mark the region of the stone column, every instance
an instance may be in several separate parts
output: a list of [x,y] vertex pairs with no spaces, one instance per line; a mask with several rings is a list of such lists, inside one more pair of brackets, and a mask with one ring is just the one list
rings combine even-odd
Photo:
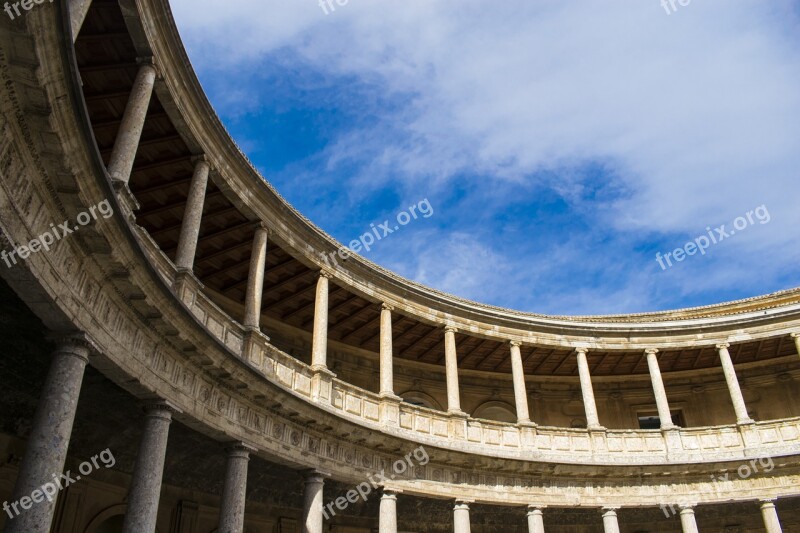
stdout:
[[227,449],[227,466],[220,506],[220,515],[217,533],[242,533],[244,524],[247,477],[249,457],[252,448],[242,443],[232,444]]
[[151,58],[139,59],[140,65],[114,144],[108,167],[108,173],[112,180],[127,185],[131,173],[145,121],[156,77],[156,71]]
[[91,0],[69,0],[68,5],[70,21],[73,38],[73,43],[76,39],[91,5]]
[[761,501],[761,511],[766,530],[766,533],[782,533],[782,527],[779,520],[776,507],[774,503],[775,499],[765,499]]
[[543,521],[543,511],[541,507],[530,505],[532,506],[528,506],[527,516],[528,522],[528,529],[529,533],[545,533]]
[[800,333],[792,333],[791,336],[794,340],[796,348],[798,355],[800,355]]
[[304,495],[304,507],[303,514],[302,533],[323,533],[323,499],[324,475],[316,471],[308,472],[305,480]]
[[668,401],[657,357],[658,349],[645,349],[651,381],[655,396],[657,408],[661,425],[661,429],[673,429],[675,426],[672,419]]
[[459,415],[463,415],[460,404],[460,398],[456,347],[455,336],[457,329],[448,325],[445,329],[445,352],[446,378],[448,405],[448,413]]
[[588,349],[584,348],[576,348],[577,360],[581,387],[587,422],[587,429],[603,429],[600,424],[594,396],[587,356]]
[[40,394],[25,452],[21,462],[10,502],[18,502],[25,499],[20,514],[8,520],[5,531],[11,533],[45,532],[50,531],[56,501],[46,500],[31,504],[31,496],[36,490],[41,497],[41,487],[54,481],[53,476],[62,474],[85,369],[92,344],[86,337],[77,335],[60,340],[54,352],[46,380]]
[[201,222],[210,166],[203,155],[195,160],[195,165],[182,222],[175,262],[176,266],[179,270],[191,271],[193,268]]
[[469,507],[468,502],[457,500],[454,509],[454,533],[470,533],[470,526]]
[[248,278],[247,289],[245,300],[245,308],[244,325],[247,329],[256,331],[260,330],[261,307],[262,303],[265,270],[267,249],[268,231],[263,223],[258,225],[255,231],[251,253]]
[[680,508],[680,517],[682,528],[683,533],[699,533],[695,517],[694,507],[682,505]]
[[157,402],[145,406],[146,415],[144,431],[140,444],[128,497],[128,504],[124,520],[123,533],[155,532],[169,429],[172,418],[172,413],[175,409],[165,402]]
[[603,508],[602,518],[603,516],[604,533],[620,533],[620,531],[618,523],[617,512],[616,512],[618,508]]
[[329,298],[329,281],[332,277],[331,273],[324,270],[320,272],[316,288],[315,306],[313,327],[312,350],[312,370],[327,370],[328,317],[329,307],[328,296]]
[[395,492],[384,488],[380,502],[379,515],[379,533],[397,533],[397,524],[396,503],[397,497]]
[[380,396],[395,398],[393,378],[393,358],[392,335],[392,318],[391,313],[394,309],[386,303],[382,304],[380,320]]
[[746,406],[728,349],[730,345],[726,343],[717,345],[717,346],[725,378],[733,404],[737,419],[737,424],[747,424],[754,422],[748,415]]
[[518,423],[529,423],[530,419],[528,402],[524,372],[520,349],[521,343],[517,341],[510,341],[510,347],[511,365],[517,415]]

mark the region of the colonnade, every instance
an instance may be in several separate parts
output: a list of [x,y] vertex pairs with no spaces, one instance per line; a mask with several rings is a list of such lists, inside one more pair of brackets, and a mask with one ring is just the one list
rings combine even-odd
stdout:
[[[118,183],[127,184],[135,157],[155,79],[156,71],[152,59],[142,60],[112,153],[108,168],[110,177]],[[181,272],[192,271],[202,216],[203,207],[211,165],[207,158],[201,155],[195,158],[195,169],[192,177],[176,255],[176,266]],[[248,331],[260,331],[261,308],[268,241],[270,230],[263,222],[255,222],[255,227],[245,299],[243,325]],[[334,272],[324,269],[319,272],[316,287],[312,339],[312,371],[329,373],[327,362],[329,291],[330,280],[334,278]],[[380,319],[380,394],[385,402],[397,402],[393,381],[392,328],[392,306],[381,302]],[[454,417],[467,417],[461,408],[456,337],[457,329],[449,324],[443,324],[447,399],[447,412]],[[535,425],[529,410],[520,340],[509,340],[509,347],[517,422],[524,425]],[[592,431],[604,429],[600,421],[593,390],[588,347],[577,346],[575,351],[587,428]],[[728,348],[729,344],[723,343],[716,346],[719,358],[738,424],[753,424],[749,415]],[[658,362],[658,349],[648,348],[645,353],[662,430],[670,430],[676,427],[671,417],[668,399]],[[800,338],[793,336],[800,352]]]
[[[51,479],[53,473],[63,471],[86,365],[95,346],[86,334],[76,333],[59,339],[35,414],[25,454],[20,465],[11,501],[21,501]],[[180,411],[166,400],[155,400],[145,404],[145,420],[128,496],[128,504],[123,528],[126,533],[155,531],[168,438],[173,415]],[[116,184],[127,187],[158,72],[152,58],[142,58],[109,161],[108,174]],[[219,522],[219,532],[239,532],[243,531],[248,463],[253,449],[242,442],[227,446],[227,463]],[[207,184],[213,164],[204,157],[196,157],[176,258],[178,270],[190,272],[193,268]],[[254,235],[243,320],[245,328],[259,331],[269,228],[258,222]],[[324,269],[317,279],[312,344],[312,369],[316,372],[327,372],[328,285],[334,274]],[[381,303],[380,332],[380,395],[387,401],[397,401],[393,383],[392,306]],[[302,528],[306,533],[321,533],[323,529],[323,500],[325,473],[314,471],[306,474]],[[458,417],[466,416],[460,405],[456,328],[443,323],[448,413]],[[520,340],[509,340],[509,348],[517,419],[520,424],[533,424],[528,404]],[[6,531],[13,533],[50,530],[56,500],[40,502],[8,521]],[[575,351],[588,430],[602,430],[595,401],[587,347],[576,347]],[[738,424],[752,424],[726,343],[716,346]],[[645,353],[662,428],[668,430],[674,427],[655,349],[646,349]],[[386,489],[381,496],[379,520],[381,533],[397,533],[397,492]],[[457,500],[452,511],[455,533],[468,533],[470,529],[470,501]],[[77,35],[90,6],[90,0],[68,0],[73,35]],[[773,499],[761,501],[761,512],[768,533],[782,531]],[[531,505],[526,513],[529,532],[543,533],[546,509]],[[618,508],[602,508],[601,517],[606,533],[619,533]],[[684,506],[680,508],[680,521],[684,532],[696,532],[695,507]],[[792,334],[797,347],[800,352],[800,335]]]
[[[30,435],[10,501],[19,502],[51,480],[54,474],[63,471],[86,365],[92,352],[98,350],[87,334],[77,333],[59,339],[35,414]],[[145,419],[129,491],[123,529],[125,533],[155,532],[169,432],[173,414],[181,412],[167,401],[157,400],[144,403]],[[221,498],[218,531],[228,533],[241,533],[244,527],[247,474],[250,455],[256,449],[237,441],[227,446],[227,465]],[[324,524],[323,499],[326,474],[313,469],[305,474],[302,527],[303,533],[322,533]],[[49,531],[57,501],[42,501],[7,522],[7,533],[27,533],[35,531]],[[379,509],[379,533],[397,533],[397,491],[384,487]],[[470,533],[470,500],[456,500],[453,510],[454,533]],[[761,500],[761,511],[767,533],[781,533],[781,527],[773,498]],[[532,533],[544,533],[544,507],[530,505],[527,514],[528,531]],[[604,507],[601,517],[605,533],[619,533],[618,507]],[[679,506],[680,520],[684,533],[697,533],[694,506]]]
[[[84,375],[86,365],[92,352],[98,350],[87,334],[75,333],[58,339],[44,386],[40,394],[25,453],[21,462],[10,501],[14,517],[7,520],[5,532],[10,533],[50,532],[57,499],[43,497],[43,488],[63,472]],[[125,533],[155,532],[168,439],[172,415],[181,412],[166,400],[155,400],[143,403],[145,417],[136,460],[128,493],[123,529]],[[222,495],[218,531],[223,532],[241,532],[244,524],[245,495],[249,455],[254,449],[243,443],[235,443],[228,446],[227,470]]]

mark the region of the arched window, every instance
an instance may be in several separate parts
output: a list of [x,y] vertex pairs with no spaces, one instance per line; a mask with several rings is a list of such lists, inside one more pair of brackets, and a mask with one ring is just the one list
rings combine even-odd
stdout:
[[406,402],[410,404],[424,407],[437,410],[443,410],[440,404],[431,396],[423,392],[413,390],[400,394],[401,398]]
[[514,407],[507,403],[502,401],[489,401],[482,404],[476,409],[472,415],[473,417],[502,422],[515,423],[517,422],[516,412]]

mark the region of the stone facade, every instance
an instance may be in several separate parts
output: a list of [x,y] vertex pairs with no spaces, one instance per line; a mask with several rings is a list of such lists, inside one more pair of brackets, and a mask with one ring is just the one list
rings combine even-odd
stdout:
[[[24,511],[6,521],[7,531],[113,531],[383,531],[676,531],[800,530],[800,406],[797,393],[800,376],[800,290],[716,306],[657,314],[607,317],[546,317],[493,308],[447,296],[401,279],[357,257],[328,269],[319,257],[336,244],[287,205],[254,171],[214,116],[187,62],[165,0],[75,1],[44,6],[13,23],[3,19],[0,37],[0,222],[3,250],[16,249],[107,200],[114,214],[74,228],[47,248],[3,266],[6,334],[23,333],[19,353],[5,355],[4,387],[14,394],[4,401],[2,494]],[[143,145],[154,97],[163,117],[195,153],[177,249],[167,253],[150,230],[136,223],[139,200],[130,180]],[[116,17],[125,22],[125,42],[138,61],[118,67],[136,73],[123,104],[112,149],[99,150],[86,102],[118,96],[86,94],[90,73],[116,67],[98,64],[78,75],[76,47],[84,23],[99,27]],[[194,268],[205,197],[220,193],[253,234],[242,304],[204,286]],[[268,251],[273,244],[293,251],[315,273],[310,330],[264,318],[262,300]],[[332,292],[339,290],[375,304],[379,350],[373,352],[329,335]],[[442,340],[441,365],[416,363],[393,353],[393,319],[412,316]],[[58,499],[27,506],[51,475],[84,461],[113,443],[120,461],[58,492]],[[463,335],[501,344],[512,370],[509,374],[459,369]],[[526,375],[521,346],[560,352],[576,369],[575,375]],[[663,354],[685,349],[714,354],[715,366],[663,373]],[[617,351],[639,359],[644,371],[596,376],[594,354]],[[366,502],[345,496],[381,471],[388,476],[375,482]],[[737,364],[730,351],[744,343],[756,352],[751,361]],[[659,415],[660,429],[639,429],[642,415]],[[338,515],[324,521],[325,505],[339,497]],[[85,38],[99,48],[111,36],[93,33]],[[775,355],[761,358],[769,344]]]

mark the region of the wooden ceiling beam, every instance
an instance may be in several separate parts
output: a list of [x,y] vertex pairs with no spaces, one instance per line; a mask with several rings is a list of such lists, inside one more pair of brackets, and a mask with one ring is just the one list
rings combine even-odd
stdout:
[[98,72],[119,70],[131,68],[137,68],[140,66],[135,62],[118,62],[116,63],[93,64],[80,66],[78,70],[82,73]]
[[[316,297],[309,302],[310,303],[305,304],[294,310],[284,314],[280,318],[284,320],[303,312],[307,311],[309,308],[313,308],[316,302]],[[329,298],[343,289],[337,286],[329,292]],[[291,295],[288,299],[295,298],[299,294],[306,292],[310,288],[306,287],[298,293]],[[316,287],[316,279],[311,286],[312,287]]]
[[[377,332],[373,335],[364,340],[358,344],[358,347],[362,347],[380,336],[380,327]],[[407,318],[400,314],[398,320],[393,320],[392,327],[393,331]],[[393,345],[396,339],[393,335]],[[413,325],[409,329],[414,327]],[[406,332],[404,330],[403,334]]]
[[[352,294],[341,302],[333,307],[330,308],[328,314],[330,320],[335,313],[336,313],[344,307],[361,297],[358,295]],[[307,321],[303,323],[304,328],[311,322],[307,320]],[[330,325],[334,328],[337,324],[335,323]]]
[[414,345],[415,346],[429,340],[427,339],[436,334],[440,335],[440,340],[436,342],[432,348],[428,349],[424,352],[416,357],[415,360],[420,361],[423,355],[427,355],[433,348],[439,347],[440,343],[444,342],[444,329],[439,327],[434,327],[434,328],[418,340]]
[[[550,349],[546,355],[544,355],[542,359],[531,372],[532,375],[537,375],[538,371],[549,359],[551,357],[558,351],[554,348]],[[535,354],[537,349],[535,347],[531,357]]]
[[[377,321],[379,324],[380,319],[380,314],[367,321],[363,324],[344,336],[339,339],[344,340],[351,337],[366,328],[373,325]],[[358,312],[360,315],[361,311]],[[367,307],[372,307],[371,305]]]
[[[247,246],[252,246],[252,239],[249,239],[236,244],[235,244],[211,253],[211,254],[204,256],[199,255],[195,261],[195,265],[215,259],[221,256],[226,255],[240,248]],[[202,241],[202,236],[199,242],[199,245]]]
[[[476,352],[487,343],[492,342],[492,339],[481,339],[480,342],[461,358],[462,362],[467,360]],[[443,364],[445,357],[444,353],[437,362],[437,364]]]
[[554,369],[552,373],[552,375],[556,375],[557,373],[566,362],[567,361],[575,354],[575,350],[568,352],[564,358],[562,358],[562,359]]
[[[94,122],[91,123],[92,128],[97,129],[112,126],[119,126],[122,121],[122,117],[118,118],[104,121]],[[168,114],[164,111],[159,112],[155,112],[148,114],[148,118],[151,119],[169,118]]]
[[[158,215],[172,210],[185,205],[187,200],[184,198],[178,201],[156,207],[152,209],[140,209],[137,216],[144,217],[154,215]],[[205,205],[208,205],[209,201],[224,194],[220,189],[205,195]]]
[[[238,212],[238,208],[231,206],[227,206],[222,208],[203,214],[202,218],[208,220],[227,214],[234,212]],[[161,235],[172,231],[179,230],[182,226],[182,221],[179,223],[163,227],[150,233],[151,236]]]
[[[178,163],[187,162],[191,163],[192,156],[189,154],[178,156],[167,159],[160,160],[149,163],[133,166],[132,174],[149,170],[156,169],[160,167],[171,165]],[[160,190],[167,187],[186,183],[191,181],[191,173],[183,178],[155,186],[145,189],[140,189],[134,192],[137,194],[142,194]]]
[[[307,275],[310,272],[306,270],[292,275],[288,278],[273,285],[268,285],[265,279],[265,291],[274,292],[279,290],[286,285]],[[290,259],[276,265],[269,269],[265,269],[265,277],[268,270],[271,275],[276,271],[282,270],[285,266],[294,262],[293,258]],[[226,291],[237,288],[242,285],[246,285],[248,280],[245,278],[234,282],[225,287]],[[248,257],[246,261],[249,265],[250,258]]]
[[[150,146],[158,144],[176,141],[180,140],[181,141],[183,140],[181,136],[177,134],[172,134],[168,135],[144,140],[140,140],[138,147],[146,146]],[[113,152],[113,148],[108,148],[100,150],[101,155],[109,155]]]
[[[375,310],[375,304],[371,302],[367,301],[365,305],[353,313],[336,323],[331,325],[337,328],[341,327],[345,324],[357,318],[359,318],[365,313],[370,310]],[[341,339],[347,338],[351,334],[356,330],[354,330],[342,336]],[[361,326],[359,326],[355,329],[357,329]]]
[[476,369],[480,369],[480,367],[496,353],[504,347],[506,343],[501,342],[497,341],[499,344],[497,347],[488,354],[481,359],[475,366]]

